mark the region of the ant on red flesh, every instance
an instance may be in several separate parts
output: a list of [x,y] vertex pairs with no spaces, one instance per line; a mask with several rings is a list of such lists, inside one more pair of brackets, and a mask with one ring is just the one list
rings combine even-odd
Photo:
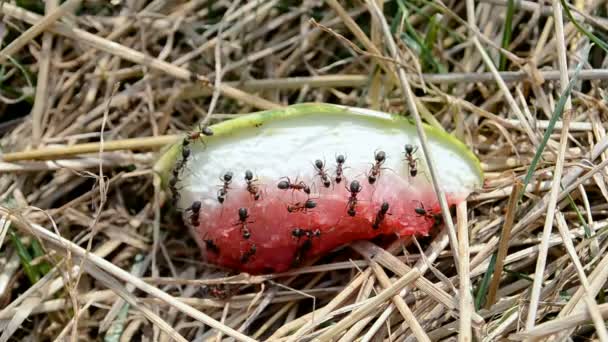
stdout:
[[406,144],[404,147],[405,151],[405,159],[408,163],[409,170],[411,178],[416,176],[418,171],[417,168],[417,164],[418,158],[414,158],[413,154],[418,150],[418,149],[417,145],[416,147],[410,144]]
[[195,227],[199,225],[199,218],[200,210],[202,205],[200,201],[194,201],[190,207],[188,209],[191,213],[190,217],[191,225]]
[[298,239],[298,241],[301,237],[305,236],[308,238],[316,237],[320,237],[321,233],[322,232],[318,229],[313,230],[309,230],[301,228],[294,228],[292,231],[292,236]]
[[207,249],[215,254],[219,254],[220,253],[220,249],[219,248],[214,242],[212,239],[205,239],[204,241]]
[[301,190],[308,195],[310,195],[311,191],[309,186],[304,183],[303,181],[297,182],[296,178],[296,183],[292,183],[288,177],[283,177],[287,179],[285,180],[280,181],[277,185],[278,188],[282,190],[286,190],[290,189],[295,190]]
[[250,232],[246,224],[253,223],[253,221],[246,221],[249,217],[248,210],[247,208],[239,208],[238,211],[239,221],[234,225],[240,225],[240,229],[244,238],[248,240],[251,235]]
[[321,232],[319,229],[311,230],[304,229],[300,228],[294,228],[292,231],[292,235],[299,241],[301,237],[305,236],[306,239],[296,250],[294,258],[291,265],[295,266],[299,265],[307,252],[312,248],[312,239],[315,237],[319,238],[321,236]]
[[381,168],[384,163],[386,159],[386,153],[383,151],[379,151],[375,153],[375,164],[373,164],[368,174],[368,180],[369,184],[374,184],[377,179],[380,175]]
[[247,185],[247,190],[253,197],[256,202],[260,197],[261,195],[259,187],[256,183],[257,183],[257,177],[255,180],[254,177],[253,172],[249,170],[246,170],[245,174],[245,178]]
[[240,262],[243,264],[247,263],[252,258],[250,257],[254,256],[257,251],[257,248],[255,244],[252,244],[249,250],[244,253],[241,257]]
[[287,207],[287,211],[291,213],[294,212],[305,212],[309,209],[311,209],[315,208],[317,204],[313,200],[309,199],[304,202],[296,202],[295,204],[289,205]]
[[230,185],[232,180],[233,174],[230,170],[223,175],[223,177],[220,177],[220,181],[224,183],[218,191],[218,197],[217,195],[218,202],[222,203],[224,202],[227,195],[228,189],[230,189],[229,185]]
[[377,213],[371,228],[375,229],[374,230],[378,229],[380,225],[383,221],[389,209],[389,203],[385,201],[381,204],[381,206]]
[[350,188],[346,188],[349,193],[350,191],[350,196],[348,200],[347,206],[348,208],[347,212],[349,216],[353,216],[353,218],[356,214],[357,196],[357,195],[362,189],[362,187],[358,181],[357,180],[353,180],[350,184]]
[[428,218],[432,218],[434,219],[435,217],[429,210],[425,209],[424,204],[421,202],[419,202],[420,207],[416,207],[414,210],[415,212],[418,216],[422,216]]
[[343,177],[343,163],[344,165],[346,159],[345,156],[340,154],[336,156],[336,162],[337,164],[335,172],[335,182],[339,184],[341,181]]
[[318,176],[320,177],[325,187],[328,188],[331,186],[331,181],[325,169],[324,168],[324,162],[318,159],[316,160],[315,161],[314,166]]

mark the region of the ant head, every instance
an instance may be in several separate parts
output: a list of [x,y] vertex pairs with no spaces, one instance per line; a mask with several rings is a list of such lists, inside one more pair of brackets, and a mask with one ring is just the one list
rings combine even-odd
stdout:
[[239,219],[242,221],[246,220],[248,217],[248,209],[246,208],[239,208],[238,211]]
[[318,159],[314,161],[316,162],[314,163],[316,168],[319,169],[323,169],[324,165],[323,161],[322,161]]
[[191,150],[189,148],[185,147],[182,150],[182,157],[185,159],[189,157],[191,152]]
[[345,157],[345,156],[340,154],[336,156],[336,161],[338,164],[342,164],[344,163],[346,158]]
[[305,208],[307,209],[311,209],[315,208],[317,204],[313,200],[309,199],[305,202]]
[[192,211],[197,212],[201,209],[202,204],[201,201],[194,201],[192,204],[191,209]]
[[320,229],[314,229],[316,230],[312,231],[312,235],[315,237],[320,237],[321,233]]
[[375,160],[379,163],[385,161],[386,157],[386,153],[383,151],[378,151],[375,155]]
[[182,146],[188,146],[190,142],[191,141],[187,138],[184,138],[182,142]]
[[381,206],[381,211],[383,212],[387,212],[389,209],[389,203],[385,201],[384,201]]
[[206,136],[212,136],[214,134],[213,130],[209,127],[204,127],[203,129],[202,127],[201,133]]
[[245,180],[250,181],[253,179],[253,174],[251,170],[246,170],[245,175]]
[[172,188],[173,187],[177,184],[178,180],[177,178],[172,178],[169,180],[169,184]]
[[362,186],[360,185],[359,181],[355,180],[353,180],[350,185],[350,192],[353,193],[357,193],[361,191],[362,190]]
[[406,144],[405,147],[405,151],[408,155],[409,154],[413,153],[414,148],[413,145],[409,144]]
[[419,215],[426,215],[427,213],[425,209],[423,208],[415,208],[415,212]]
[[289,182],[285,180],[281,181],[277,184],[278,189],[285,190],[289,188]]
[[309,186],[307,184],[303,189],[303,190],[306,194],[310,195],[311,191]]
[[224,181],[228,182],[231,181],[233,176],[233,172],[229,171],[225,173],[223,177]]

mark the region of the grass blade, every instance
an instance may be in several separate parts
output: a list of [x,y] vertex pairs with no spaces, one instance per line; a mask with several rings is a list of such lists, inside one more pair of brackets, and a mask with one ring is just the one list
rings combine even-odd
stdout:
[[518,202],[520,201],[525,193],[527,186],[530,182],[542,154],[554,129],[556,123],[563,113],[566,102],[571,93],[575,83],[576,83],[584,62],[580,62],[577,66],[567,87],[561,95],[546,129],[543,138],[538,147],[525,176],[522,190],[519,196]]
[[32,285],[36,283],[40,278],[40,277],[36,269],[31,263],[32,257],[18,236],[11,230],[9,233],[12,242],[16,250],[25,273],[29,280]]
[[[515,7],[515,0],[508,0],[507,5],[507,11],[505,21],[505,25],[502,39],[501,48],[508,50],[511,41],[512,31],[512,24]],[[499,59],[499,71],[506,71],[506,64],[507,60],[505,55],[501,53]]]

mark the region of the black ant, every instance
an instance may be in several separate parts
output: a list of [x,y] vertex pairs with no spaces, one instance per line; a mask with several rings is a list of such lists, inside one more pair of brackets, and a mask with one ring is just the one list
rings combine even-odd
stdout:
[[255,244],[252,244],[249,250],[244,253],[241,257],[240,262],[243,264],[247,263],[251,258],[253,256],[254,256],[257,251],[257,248]]
[[386,153],[383,151],[379,151],[375,153],[375,164],[373,164],[368,174],[368,180],[369,184],[374,184],[377,179],[380,175],[380,172],[382,168],[382,166],[386,160]]
[[292,183],[288,177],[283,177],[287,179],[285,180],[280,181],[277,185],[278,188],[282,190],[286,190],[290,189],[295,190],[300,190],[307,194],[308,195],[310,195],[311,191],[309,186],[304,183],[303,181],[297,182],[297,178],[295,183]]
[[186,164],[191,154],[191,150],[189,146],[188,147],[189,143],[188,139],[184,139],[182,142],[182,152],[181,150],[182,159],[180,163],[178,165],[180,169],[184,167]]
[[202,205],[200,201],[194,201],[191,206],[187,209],[191,212],[190,218],[190,222],[193,227],[197,227],[199,224],[199,218],[200,210]]
[[325,187],[328,188],[331,186],[331,181],[324,167],[325,166],[324,162],[318,159],[316,159],[314,165],[315,169],[317,172],[317,174],[321,179]]
[[353,180],[350,184],[350,188],[345,188],[350,192],[350,196],[348,200],[347,206],[348,208],[347,212],[349,216],[353,216],[353,218],[356,214],[356,206],[358,201],[357,196],[360,191],[362,191],[362,187],[358,181],[357,180]]
[[180,195],[177,188],[177,183],[179,182],[179,178],[176,175],[176,173],[174,169],[173,176],[169,181],[169,188],[172,194],[172,202],[173,206],[176,206],[181,196]]
[[230,189],[229,185],[230,185],[232,181],[233,174],[231,171],[227,171],[221,178],[220,176],[220,180],[224,183],[218,191],[218,195],[217,198],[220,203],[224,202],[227,195],[228,189]]
[[292,231],[292,236],[298,239],[298,240],[302,237],[306,236],[308,238],[316,237],[320,237],[321,233],[320,229],[310,230],[299,228],[294,228]]
[[253,172],[249,170],[246,170],[245,174],[245,178],[247,185],[247,190],[253,197],[256,201],[260,198],[261,194],[259,187],[257,183],[257,177],[255,180],[254,177]]
[[335,181],[338,185],[342,180],[343,176],[343,166],[346,160],[345,156],[340,154],[336,156],[336,162],[337,164],[335,172]]
[[405,159],[408,163],[409,170],[411,178],[416,176],[418,171],[417,168],[417,164],[418,158],[414,158],[413,154],[418,150],[418,149],[417,145],[416,147],[410,144],[406,144],[404,148],[405,150]]
[[240,229],[244,238],[248,240],[251,235],[251,234],[247,226],[247,224],[255,222],[253,221],[246,221],[249,217],[248,210],[247,208],[240,208],[238,209],[238,213],[239,221],[234,225],[240,225]]
[[205,144],[202,138],[203,134],[205,136],[211,136],[214,134],[213,130],[209,127],[208,126],[202,127],[199,123],[199,130],[190,132],[187,135],[187,139],[190,141],[195,141],[193,140],[198,139],[204,144]]
[[297,248],[295,254],[292,264],[294,266],[300,264],[305,255],[312,247],[312,237],[320,237],[321,233],[319,229],[312,230],[308,230],[300,228],[295,228],[292,231],[292,235],[298,239],[298,242],[301,237],[306,236],[306,240]]
[[378,229],[380,225],[383,221],[389,209],[389,203],[385,201],[381,204],[381,206],[377,213],[371,228],[375,229],[374,230]]
[[422,217],[436,219],[436,215],[431,212],[425,208],[423,203],[419,201],[419,203],[420,207],[416,207],[414,210],[417,215]]
[[287,211],[291,213],[294,212],[305,212],[309,209],[311,209],[315,208],[317,204],[313,200],[309,199],[304,202],[296,202],[295,204],[289,205],[287,207]]
[[204,241],[207,249],[215,254],[219,254],[220,253],[220,249],[219,248],[214,242],[212,239],[205,239]]

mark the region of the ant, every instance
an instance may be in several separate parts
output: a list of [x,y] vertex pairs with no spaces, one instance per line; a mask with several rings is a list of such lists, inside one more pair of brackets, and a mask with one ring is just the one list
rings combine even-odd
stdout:
[[342,180],[343,176],[343,163],[344,165],[346,159],[345,156],[340,154],[336,156],[336,162],[337,164],[335,172],[335,181],[338,185]]
[[176,206],[181,196],[180,195],[178,191],[179,190],[176,186],[179,181],[179,177],[175,174],[180,172],[178,170],[174,170],[173,172],[173,176],[169,181],[169,188],[172,194],[172,202],[173,206]]
[[253,221],[246,221],[249,217],[248,210],[247,208],[240,208],[238,209],[238,213],[239,221],[234,225],[240,225],[240,229],[242,233],[244,239],[249,239],[250,235],[251,235],[249,230],[247,226],[247,224],[255,222]]
[[426,209],[421,201],[419,201],[419,203],[420,207],[416,207],[414,210],[417,215],[422,217],[429,218],[436,220],[436,214],[434,214],[429,210]]
[[309,209],[311,209],[315,208],[317,204],[313,200],[309,199],[304,202],[296,202],[295,204],[289,205],[287,207],[287,211],[291,213],[294,212],[305,212]]
[[190,222],[192,226],[197,227],[199,224],[199,218],[200,210],[202,205],[200,201],[194,201],[190,207],[187,210],[191,211],[190,220],[192,222]]
[[310,239],[310,238],[315,237],[320,237],[321,233],[320,229],[310,230],[299,228],[294,228],[292,231],[292,236],[298,239],[298,241],[301,237],[305,236]]
[[212,239],[205,239],[204,241],[207,249],[215,254],[219,254],[220,253],[220,249],[219,248],[214,242]]
[[244,253],[241,257],[240,262],[243,264],[247,263],[251,258],[253,256],[254,256],[257,251],[257,248],[255,244],[252,244],[249,250]]
[[182,159],[176,166],[176,168],[180,170],[184,168],[191,154],[191,150],[189,146],[190,142],[186,137],[182,142],[182,149],[181,151]]
[[316,171],[318,176],[320,176],[324,186],[328,189],[331,185],[331,181],[324,167],[325,166],[324,162],[318,159],[314,161],[314,167]]
[[379,151],[375,153],[375,164],[373,164],[368,174],[368,180],[369,184],[374,184],[377,179],[380,175],[380,172],[382,168],[382,166],[386,160],[386,153],[383,151]]
[[304,183],[303,181],[297,182],[297,178],[295,183],[292,183],[288,177],[283,177],[287,179],[286,180],[280,181],[277,185],[278,188],[282,190],[286,190],[290,189],[295,190],[301,190],[308,195],[310,195],[311,191],[309,186]]
[[213,130],[209,127],[208,126],[202,127],[200,123],[199,126],[199,130],[197,131],[193,131],[188,133],[186,139],[190,139],[188,140],[193,141],[198,138],[203,144],[205,144],[202,138],[203,134],[205,136],[211,136],[214,134]]
[[306,236],[306,239],[296,250],[294,258],[291,265],[295,266],[299,265],[307,252],[312,248],[312,237],[320,237],[321,233],[319,229],[312,230],[308,230],[300,228],[294,228],[292,231],[292,235],[297,238],[298,242],[302,236]]
[[411,178],[416,176],[418,171],[417,168],[417,164],[418,158],[414,158],[413,154],[418,150],[418,147],[410,144],[406,144],[404,147],[405,151],[405,159],[408,163]]
[[381,204],[381,206],[377,213],[371,228],[375,229],[374,230],[378,229],[380,225],[383,221],[389,209],[389,203],[385,201]]
[[223,177],[220,177],[220,181],[224,183],[218,191],[218,195],[217,198],[219,203],[223,203],[224,202],[227,195],[228,189],[230,189],[229,185],[230,185],[232,180],[233,174],[230,170],[223,175]]
[[261,194],[259,187],[256,183],[258,178],[254,179],[254,177],[253,172],[249,170],[246,170],[245,174],[245,178],[247,185],[247,190],[253,197],[256,201],[260,198]]
[[359,182],[360,181],[354,180],[350,183],[350,188],[346,188],[349,193],[350,191],[350,197],[349,197],[347,205],[348,209],[347,211],[348,215],[354,217],[356,214],[356,206],[358,201],[357,196],[360,191],[362,191],[362,187]]

